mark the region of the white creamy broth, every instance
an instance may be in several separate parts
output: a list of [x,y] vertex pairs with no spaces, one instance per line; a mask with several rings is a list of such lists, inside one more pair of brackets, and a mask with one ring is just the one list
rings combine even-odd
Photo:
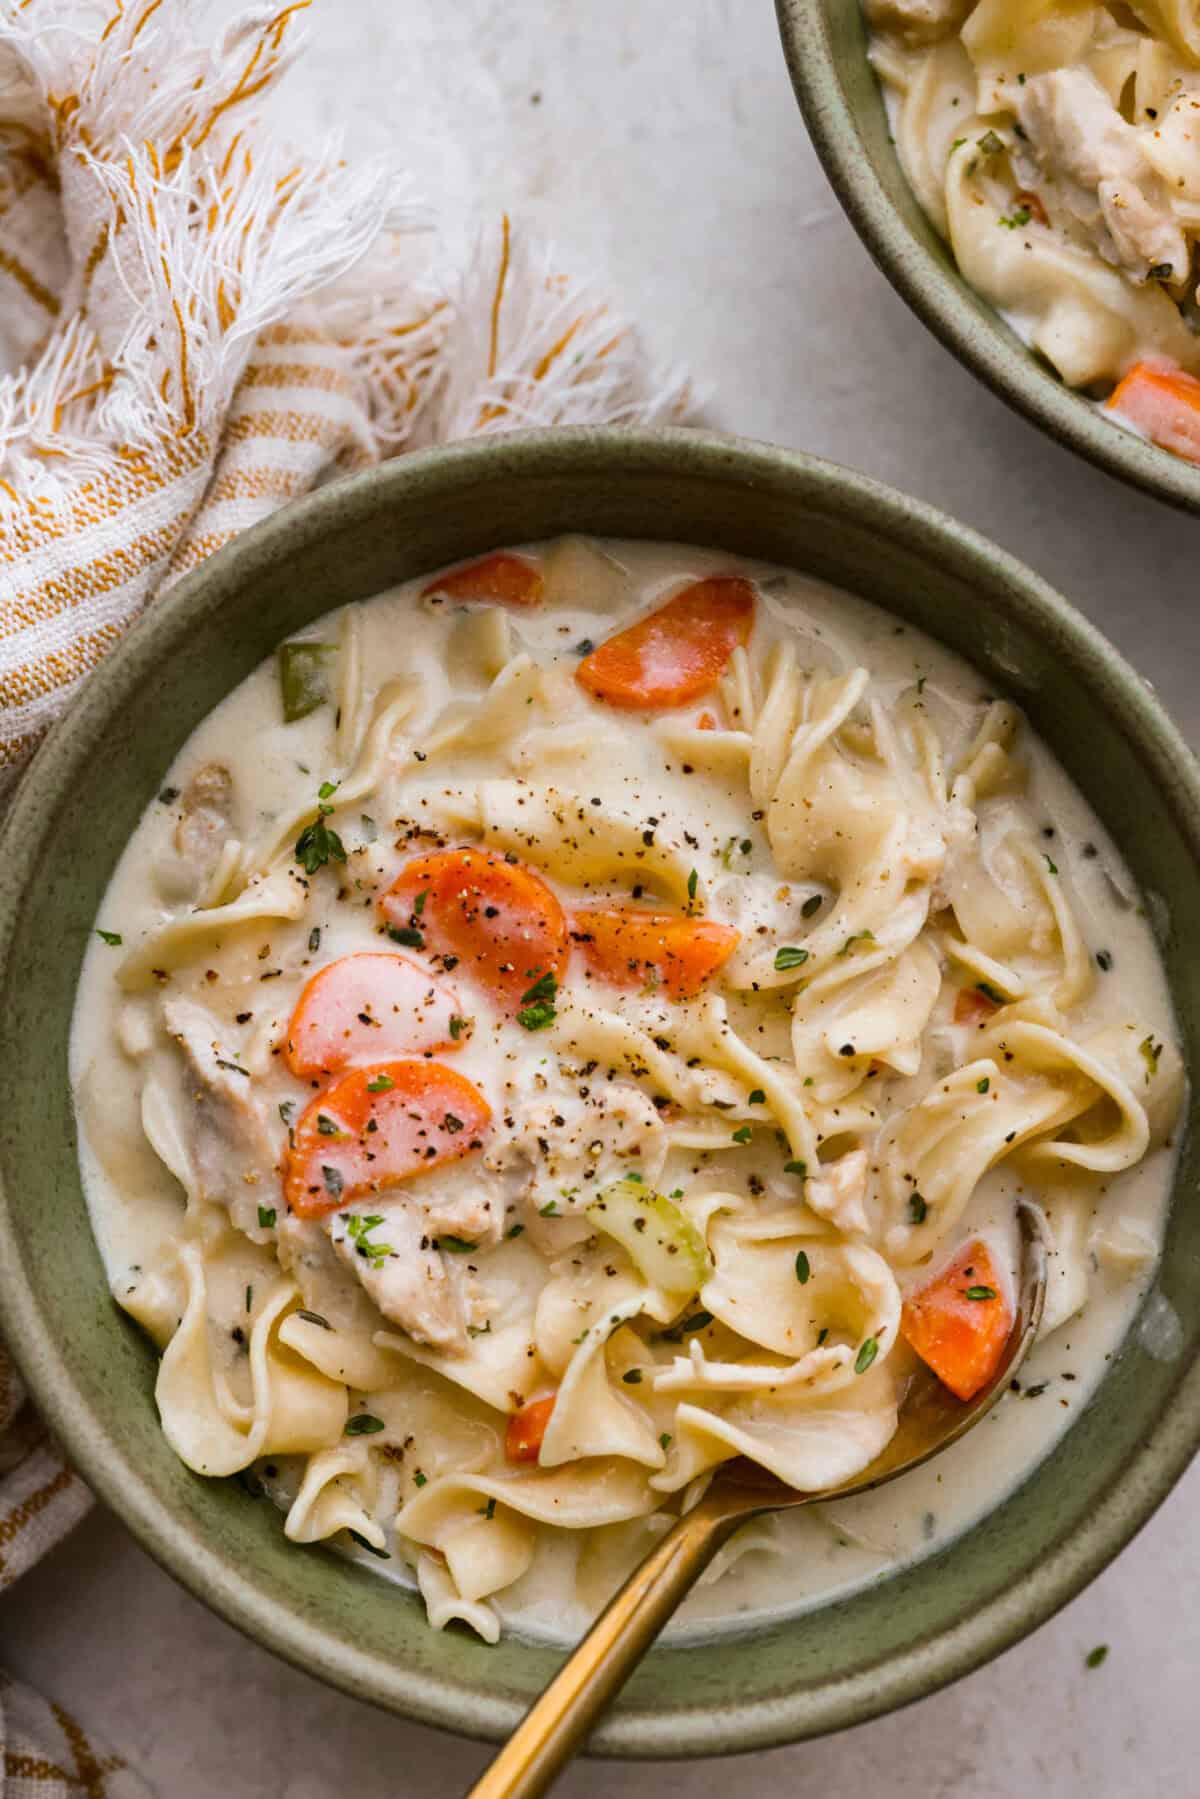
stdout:
[[[1182,1076],[1169,997],[1148,921],[1116,848],[1044,746],[967,664],[869,604],[797,575],[692,548],[570,539],[513,552],[519,580],[541,580],[540,602],[496,604],[412,583],[305,629],[314,710],[285,723],[277,660],[263,664],[191,734],[113,874],[82,974],[71,1045],[85,1190],[113,1292],[165,1352],[157,1395],[168,1440],[199,1473],[252,1473],[281,1505],[295,1541],[321,1540],[422,1591],[433,1623],[571,1638],[719,1460],[741,1451],[809,1489],[851,1478],[887,1443],[915,1356],[899,1309],[974,1243],[995,1273],[981,1306],[1010,1305],[1018,1197],[1042,1204],[1056,1246],[1044,1333],[1014,1391],[969,1440],[879,1493],[749,1526],[682,1610],[676,1631],[750,1620],[826,1601],[937,1549],[1002,1499],[1046,1454],[1092,1391],[1152,1280],[1171,1179]],[[685,700],[629,709],[596,647],[711,576],[748,584],[701,593],[724,647]],[[487,886],[470,906],[440,884],[441,859],[468,848]],[[636,664],[643,684],[683,679],[673,626]],[[651,912],[677,935],[631,938],[629,912]],[[538,1459],[514,1459],[514,1415]]]

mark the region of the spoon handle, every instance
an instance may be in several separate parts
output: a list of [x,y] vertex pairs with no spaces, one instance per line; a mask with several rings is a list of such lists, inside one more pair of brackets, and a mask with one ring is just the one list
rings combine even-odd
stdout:
[[629,1677],[641,1658],[713,1557],[746,1516],[745,1512],[703,1500],[672,1527],[623,1585],[465,1799],[533,1799],[546,1792],[556,1775],[582,1745],[593,1724]]

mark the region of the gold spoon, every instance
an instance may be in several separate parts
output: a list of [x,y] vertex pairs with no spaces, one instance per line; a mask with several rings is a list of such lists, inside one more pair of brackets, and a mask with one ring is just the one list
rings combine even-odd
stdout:
[[897,1430],[885,1450],[854,1479],[837,1487],[806,1493],[789,1488],[755,1464],[739,1457],[721,1467],[702,1499],[663,1537],[617,1593],[468,1795],[466,1799],[535,1799],[547,1790],[717,1552],[743,1522],[765,1513],[844,1498],[871,1490],[926,1462],[974,1427],[996,1404],[1033,1343],[1043,1312],[1046,1276],[1046,1247],[1042,1214],[1023,1201],[1017,1207],[1022,1246],[1018,1304],[1012,1329],[993,1380],[970,1402],[959,1401],[926,1369],[915,1374],[904,1398]]

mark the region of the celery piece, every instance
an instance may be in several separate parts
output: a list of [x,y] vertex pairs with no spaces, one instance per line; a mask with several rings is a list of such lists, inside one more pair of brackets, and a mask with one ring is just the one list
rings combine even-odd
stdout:
[[294,722],[307,716],[327,702],[329,697],[328,662],[335,652],[335,645],[311,641],[286,642],[278,648],[279,678],[283,711],[285,722]]
[[706,1281],[711,1269],[706,1245],[693,1223],[673,1201],[639,1181],[623,1179],[606,1186],[585,1213],[594,1226],[615,1239],[623,1247],[639,1272],[650,1284],[669,1293],[693,1293]]

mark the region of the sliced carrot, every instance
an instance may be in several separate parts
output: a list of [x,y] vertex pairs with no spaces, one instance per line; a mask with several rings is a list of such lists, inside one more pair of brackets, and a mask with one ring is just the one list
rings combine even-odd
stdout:
[[1200,463],[1200,381],[1176,368],[1138,362],[1123,378],[1108,402],[1108,407],[1118,412],[1157,445],[1186,460]]
[[498,603],[530,609],[540,603],[544,589],[544,580],[538,568],[532,562],[508,552],[497,552],[435,577],[422,591],[423,597],[434,593],[459,602],[477,601]]
[[514,1462],[537,1462],[542,1444],[556,1400],[556,1394],[527,1403],[509,1417],[506,1430],[505,1443],[506,1458]]
[[508,861],[502,856],[470,847],[430,853],[408,863],[380,902],[380,911],[390,927],[412,933],[443,959],[446,969],[462,964],[501,1004],[515,1011],[535,980],[549,974],[558,979],[565,966],[569,949],[565,916],[557,897],[539,876],[523,864]]
[[955,1000],[953,1019],[954,1024],[982,1025],[987,1022],[999,1007],[999,1002],[977,987],[960,989]]
[[577,679],[589,693],[616,706],[633,709],[680,706],[703,697],[719,679],[735,649],[747,641],[753,623],[755,602],[753,584],[738,576],[714,576],[690,584],[661,607],[600,644],[578,664]]
[[331,1074],[353,1064],[452,1048],[457,1042],[450,1023],[462,1011],[453,987],[403,955],[382,953],[358,953],[334,961],[314,975],[305,986],[290,1021],[282,1053],[289,1070],[300,1076]]
[[986,1386],[997,1370],[1013,1325],[1013,1315],[1003,1282],[984,1240],[974,1239],[920,1291],[906,1299],[902,1313],[901,1332],[917,1354],[958,1398],[968,1401]]
[[456,1160],[478,1148],[491,1116],[487,1101],[471,1081],[442,1063],[403,1059],[357,1068],[341,1076],[312,1100],[294,1127],[284,1163],[284,1196],[290,1208],[301,1217],[314,1217],[343,1208],[447,1161]]
[[621,988],[654,986],[672,999],[692,999],[735,950],[741,936],[736,929],[710,921],[624,908],[581,908],[572,915],[572,941],[579,945],[590,971]]

